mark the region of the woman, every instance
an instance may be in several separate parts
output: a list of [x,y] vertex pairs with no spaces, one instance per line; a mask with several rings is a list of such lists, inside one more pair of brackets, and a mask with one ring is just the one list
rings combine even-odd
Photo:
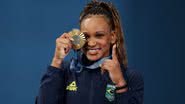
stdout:
[[69,63],[64,59],[69,53],[72,48],[72,42],[73,40],[69,34],[67,33],[62,34],[59,38],[56,39],[56,47],[54,56],[51,64],[42,79],[38,99],[38,104],[110,104],[143,104],[143,94],[144,88],[143,80],[140,74],[127,68],[127,63],[126,50],[124,44],[124,39],[120,19],[118,12],[115,8],[111,3],[96,1],[92,1],[85,7],[80,16],[80,30],[85,36],[87,41],[80,51],[78,51],[77,59],[73,58]]

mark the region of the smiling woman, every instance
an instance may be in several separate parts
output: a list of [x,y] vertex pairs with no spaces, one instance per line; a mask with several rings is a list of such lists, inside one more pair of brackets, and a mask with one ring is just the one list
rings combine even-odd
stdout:
[[105,57],[109,56],[110,49],[111,47],[115,42],[116,36],[114,31],[111,31],[110,27],[107,20],[106,21],[106,17],[102,15],[94,15],[86,19],[81,22],[81,30],[85,35],[87,39],[87,43],[85,47],[84,45],[83,51],[86,55],[87,58],[92,61],[95,61],[103,57]]
[[40,92],[37,98],[37,103],[42,104],[142,104],[143,102],[144,85],[142,77],[140,74],[132,70],[127,67],[127,63],[126,50],[124,44],[124,38],[120,21],[120,18],[117,10],[111,3],[95,1],[92,1],[86,5],[80,16],[80,30],[85,36],[86,42],[80,50],[75,50],[78,54],[77,59],[71,58],[73,59],[69,62],[64,59],[69,53],[71,49],[72,50],[74,38],[68,33],[63,33],[60,37],[56,39],[56,47],[54,56],[50,66],[48,66],[48,70],[41,80]]

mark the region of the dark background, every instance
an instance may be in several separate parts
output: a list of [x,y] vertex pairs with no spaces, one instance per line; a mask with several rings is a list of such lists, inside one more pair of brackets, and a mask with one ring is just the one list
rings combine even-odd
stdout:
[[[0,0],[0,104],[33,104],[35,96],[37,95],[39,86],[40,79],[47,67],[50,63],[54,52],[55,44],[55,39],[64,32],[67,32],[73,28],[78,28],[78,18],[80,12],[88,0]],[[185,82],[184,73],[185,75],[185,46],[184,42],[185,34],[185,8],[183,0],[116,0],[110,0],[116,5],[120,12],[125,33],[127,50],[129,62],[129,66],[143,73],[145,84],[145,104],[185,104],[184,94]]]

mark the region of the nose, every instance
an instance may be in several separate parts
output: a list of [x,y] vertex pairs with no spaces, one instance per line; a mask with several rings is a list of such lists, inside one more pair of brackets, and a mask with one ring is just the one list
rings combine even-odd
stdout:
[[96,41],[94,40],[89,40],[88,42],[88,46],[92,46],[91,47],[96,45]]

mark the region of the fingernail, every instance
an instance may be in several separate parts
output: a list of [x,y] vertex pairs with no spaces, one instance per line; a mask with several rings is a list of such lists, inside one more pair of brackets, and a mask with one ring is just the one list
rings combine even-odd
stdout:
[[69,39],[72,41],[74,41],[74,39],[70,37]]

